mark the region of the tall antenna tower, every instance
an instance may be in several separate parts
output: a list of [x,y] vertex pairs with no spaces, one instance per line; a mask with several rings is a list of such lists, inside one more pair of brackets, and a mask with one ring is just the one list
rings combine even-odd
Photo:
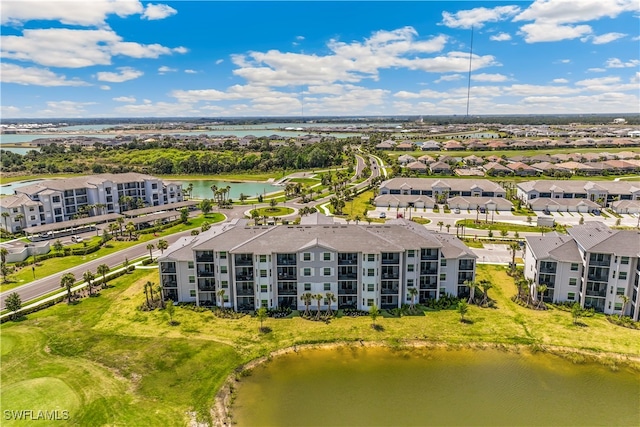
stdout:
[[467,100],[466,111],[466,117],[470,116],[469,115],[470,95],[471,79],[472,63],[473,41],[473,25],[471,28],[471,37],[470,50],[469,61],[468,82]]

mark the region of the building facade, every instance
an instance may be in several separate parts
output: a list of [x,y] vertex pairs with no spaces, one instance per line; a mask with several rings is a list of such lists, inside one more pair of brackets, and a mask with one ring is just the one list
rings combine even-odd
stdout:
[[2,198],[0,202],[0,211],[3,216],[0,225],[12,233],[30,227],[59,222],[67,221],[79,214],[86,214],[90,216],[122,212],[136,207],[159,206],[183,201],[183,192],[179,183],[165,183],[161,179],[148,175],[136,173],[126,173],[122,174],[105,174],[43,181],[16,189],[14,195]]
[[304,309],[303,294],[334,294],[336,302],[323,297],[322,309],[354,308],[367,310],[374,304],[382,308],[393,308],[411,303],[410,288],[418,290],[417,302],[450,294],[463,297],[469,295],[466,281],[475,279],[475,254],[457,239],[447,234],[434,233],[417,224],[405,220],[391,221],[384,225],[347,225],[333,223],[332,219],[319,214],[303,218],[302,225],[249,226],[247,220],[238,220],[216,226],[197,236],[186,237],[172,245],[158,261],[164,297],[173,301],[190,302],[206,306],[221,305],[240,311],[250,311],[260,307]]
[[[525,261],[525,277],[533,280],[532,294],[537,297],[537,285],[545,284],[548,288],[544,295],[544,300],[548,302],[578,302],[583,307],[610,314],[627,314],[637,321],[640,315],[640,299],[638,290],[640,281],[640,232],[633,230],[611,230],[601,222],[588,222],[583,225],[569,228],[567,236],[551,233],[544,236],[526,236]],[[630,300],[624,304],[623,295]]]

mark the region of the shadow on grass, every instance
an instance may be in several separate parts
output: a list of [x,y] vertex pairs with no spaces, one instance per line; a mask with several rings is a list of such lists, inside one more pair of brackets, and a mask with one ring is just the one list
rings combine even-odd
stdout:
[[379,324],[373,324],[371,325],[372,329],[373,329],[378,332],[381,332],[385,330],[384,326],[383,326]]
[[262,333],[266,334],[272,332],[272,329],[270,327],[266,326],[259,328],[259,331]]
[[175,320],[172,320],[167,323],[171,326],[176,326],[180,325],[180,322]]
[[462,319],[461,318],[460,323],[467,324],[474,324],[474,321],[470,319]]
[[588,325],[582,322],[578,321],[577,321],[573,323],[573,325],[579,327],[584,327],[582,328],[588,327]]

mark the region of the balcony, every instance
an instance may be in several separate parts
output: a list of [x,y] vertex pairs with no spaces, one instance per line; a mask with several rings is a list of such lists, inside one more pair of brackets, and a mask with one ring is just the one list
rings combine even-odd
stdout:
[[343,258],[339,257],[338,260],[338,265],[357,265],[358,261],[357,257],[349,257]]
[[253,265],[253,261],[251,257],[242,257],[236,256],[234,262],[236,267],[237,266],[251,266]]
[[540,273],[549,274],[556,274],[556,267],[555,265],[552,267],[546,267],[544,266],[540,268]]
[[176,267],[174,266],[167,266],[163,264],[162,263],[161,269],[161,273],[165,274],[166,273],[172,274],[171,273],[175,274],[176,272]]
[[212,283],[210,284],[206,284],[198,285],[198,290],[204,292],[212,292],[216,290],[215,287],[216,286]]
[[420,259],[423,260],[438,260],[439,255],[437,250],[432,250],[434,251],[428,250],[422,250]]
[[420,271],[420,275],[436,275],[437,273],[437,269],[421,269]]
[[595,297],[606,297],[606,289],[602,289],[604,290],[587,290],[586,292],[586,296]]
[[239,296],[254,296],[254,291],[252,286],[250,287],[246,287],[242,286],[244,287],[238,287],[236,290],[236,294]]
[[382,286],[381,290],[381,294],[386,295],[391,295],[389,294],[396,295],[397,295],[399,291],[399,287],[388,287]]
[[608,282],[608,274],[606,275],[600,275],[592,274],[588,274],[587,278],[589,282],[590,281],[603,282]]
[[338,282],[338,294],[341,295],[356,295],[358,291],[358,285],[356,281],[351,281],[347,282]]
[[293,296],[297,295],[297,288],[295,287],[286,286],[284,287],[278,286],[277,292],[278,291],[278,296]]
[[213,277],[214,275],[214,271],[212,270],[197,270],[197,276],[200,277]]
[[610,266],[610,258],[602,260],[598,260],[594,258],[589,260],[589,266],[602,266],[606,267]]
[[214,261],[213,253],[209,254],[204,254],[196,256],[196,262],[201,263],[213,263]]
[[277,255],[276,260],[277,265],[296,265],[296,256],[295,254],[291,254],[289,255]]
[[171,280],[163,280],[161,281],[163,288],[177,288],[177,281]]
[[399,258],[383,258],[381,262],[384,265],[398,265],[399,263]]
[[358,276],[358,274],[356,273],[345,273],[343,274],[339,273],[338,276],[338,280],[357,280]]
[[473,271],[474,269],[474,262],[472,261],[460,261],[459,264],[459,271]]
[[548,287],[549,288],[555,288],[555,281],[550,281],[546,280],[548,281],[541,281],[540,280],[539,285],[544,285]]

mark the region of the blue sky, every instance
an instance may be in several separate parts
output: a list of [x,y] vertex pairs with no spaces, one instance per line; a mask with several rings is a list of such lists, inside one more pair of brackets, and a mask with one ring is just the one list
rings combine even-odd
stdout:
[[206,117],[332,115],[466,115],[470,42],[473,27],[473,49],[469,114],[640,113],[640,2],[636,0],[595,0],[344,2],[204,1],[148,2],[133,0],[52,1],[4,0],[0,4],[1,27],[0,111],[3,118],[56,117]]

